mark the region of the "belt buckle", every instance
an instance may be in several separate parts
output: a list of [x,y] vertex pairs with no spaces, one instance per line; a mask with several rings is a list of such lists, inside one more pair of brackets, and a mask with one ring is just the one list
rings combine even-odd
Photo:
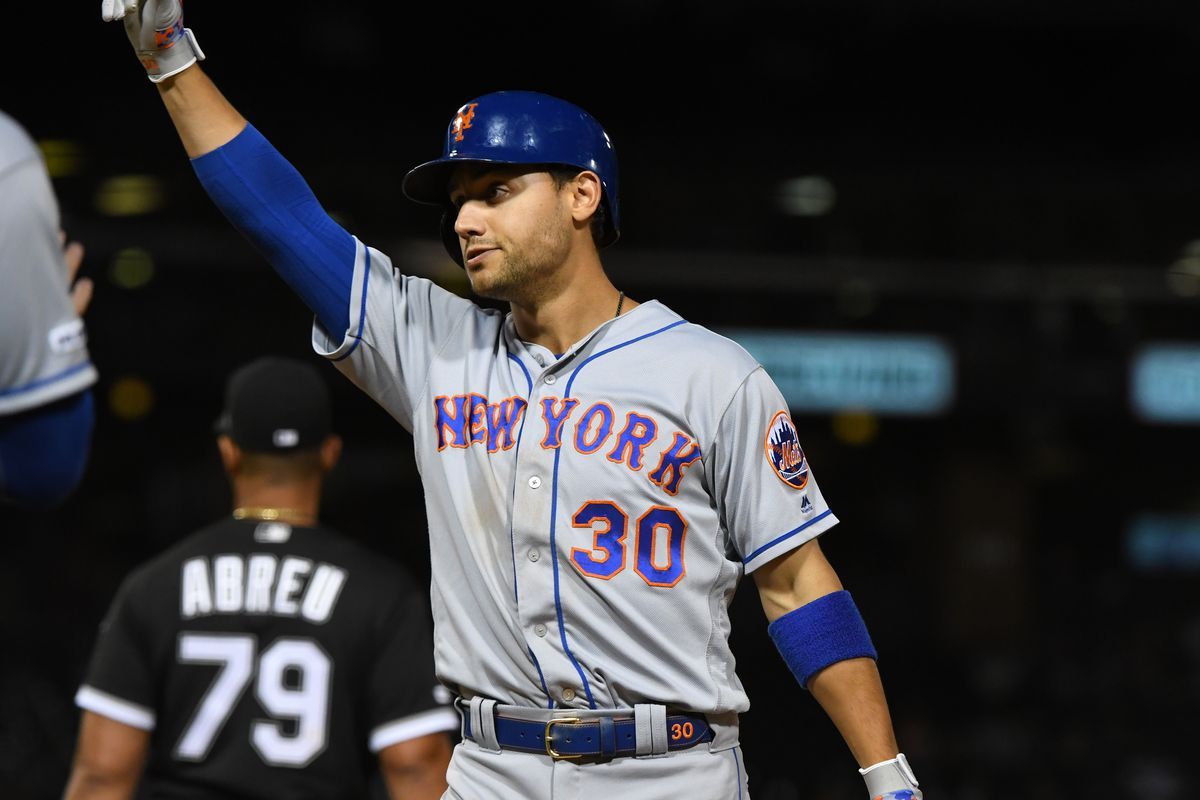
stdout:
[[551,756],[553,760],[564,760],[581,758],[581,754],[562,754],[553,749],[552,742],[552,729],[555,724],[576,724],[582,721],[578,718],[569,717],[549,719],[546,724],[544,740],[547,754]]

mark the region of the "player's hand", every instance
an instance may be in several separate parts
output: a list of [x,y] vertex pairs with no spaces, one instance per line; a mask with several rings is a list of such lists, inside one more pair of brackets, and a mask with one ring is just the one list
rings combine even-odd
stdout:
[[144,67],[150,80],[157,83],[184,70],[205,57],[191,31],[183,26],[182,0],[102,0],[102,18],[106,21],[122,20],[128,37]]
[[924,794],[918,789],[904,789],[906,790],[891,791],[878,796],[872,800],[922,800]]
[[78,242],[67,241],[65,232],[60,231],[60,240],[64,246],[64,259],[67,269],[68,284],[71,288],[71,298],[76,314],[82,316],[90,304],[94,290],[94,282],[89,278],[85,277],[77,278],[84,256],[84,246]]

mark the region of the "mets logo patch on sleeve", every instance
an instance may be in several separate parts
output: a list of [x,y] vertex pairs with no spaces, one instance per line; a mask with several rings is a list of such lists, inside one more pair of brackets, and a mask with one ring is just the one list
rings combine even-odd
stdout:
[[764,442],[766,457],[773,470],[782,481],[793,488],[802,489],[807,485],[809,469],[803,452],[799,443],[797,431],[786,411],[780,411],[773,419],[769,427]]

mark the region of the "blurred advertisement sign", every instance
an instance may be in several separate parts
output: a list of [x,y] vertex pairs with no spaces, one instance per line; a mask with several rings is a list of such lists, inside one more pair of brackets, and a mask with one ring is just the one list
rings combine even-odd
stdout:
[[885,415],[932,415],[946,412],[953,404],[956,382],[954,355],[944,341],[932,336],[829,333],[802,333],[741,328],[718,331],[740,344],[762,365],[779,387],[790,407],[798,413],[860,410]]
[[1200,568],[1200,516],[1181,514],[1143,513],[1132,518],[1126,528],[1125,547],[1127,563],[1134,568],[1144,570],[1195,570]]
[[1142,420],[1147,422],[1190,423],[1200,422],[1200,344],[1164,343],[1145,346],[1133,359],[1130,385],[1131,401],[1135,414]]

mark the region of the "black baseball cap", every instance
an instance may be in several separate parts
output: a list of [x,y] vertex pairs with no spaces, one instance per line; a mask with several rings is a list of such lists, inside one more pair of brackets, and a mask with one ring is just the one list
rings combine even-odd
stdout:
[[226,383],[224,409],[214,426],[215,433],[227,435],[244,451],[267,453],[291,453],[319,446],[332,431],[331,406],[328,388],[316,369],[308,363],[290,358],[269,356],[256,359],[240,367],[231,374]]

